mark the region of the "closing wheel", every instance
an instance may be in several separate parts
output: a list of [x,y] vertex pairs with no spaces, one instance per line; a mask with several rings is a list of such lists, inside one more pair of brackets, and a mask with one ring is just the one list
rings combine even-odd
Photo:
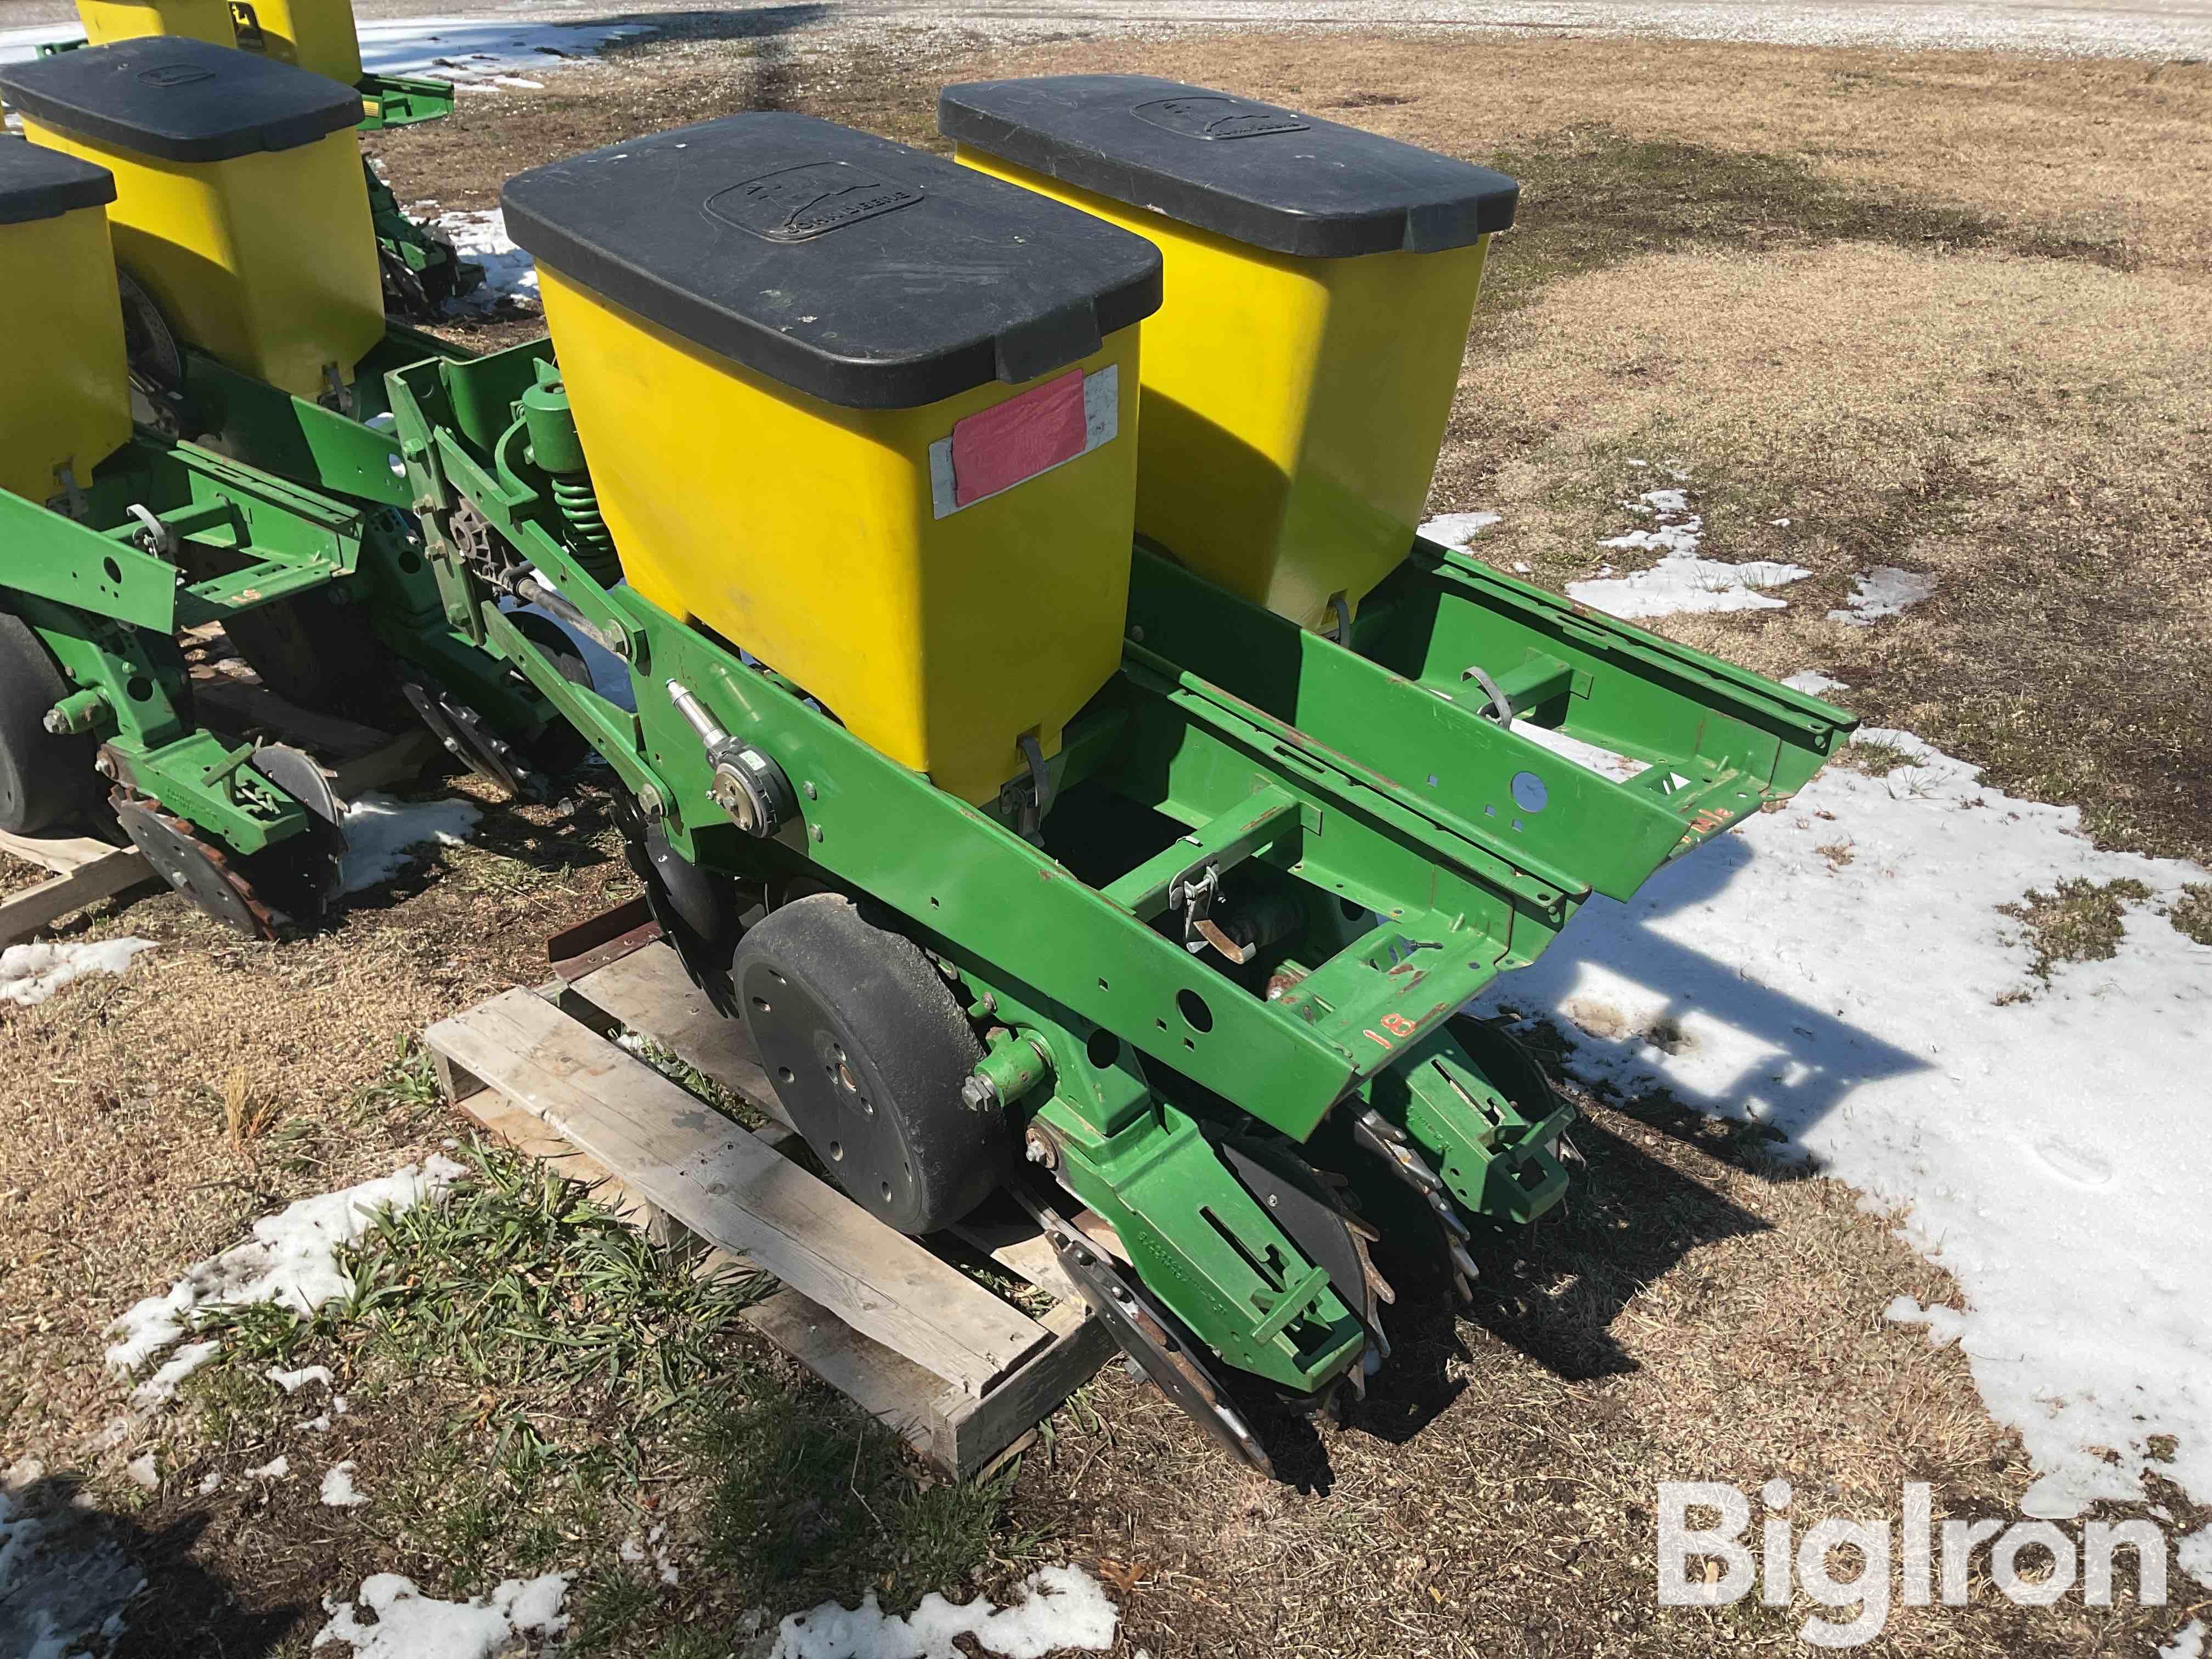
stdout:
[[348,842],[343,827],[343,811],[327,777],[312,757],[289,745],[270,744],[257,750],[252,764],[261,775],[283,790],[304,810],[307,820],[304,831],[242,861],[244,872],[256,891],[295,921],[322,915],[329,901],[342,889]]
[[231,868],[228,855],[219,848],[198,838],[185,823],[162,811],[155,802],[125,797],[118,792],[110,798],[121,825],[155,872],[209,916],[245,938],[270,939],[276,936],[277,918],[241,874]]
[[94,767],[96,743],[90,736],[56,735],[44,729],[46,713],[72,690],[34,631],[18,617],[0,611],[0,832],[34,836],[94,800],[101,786]]
[[772,913],[748,933],[736,952],[733,975],[747,1027],[785,1109],[833,1179],[865,1207],[903,1233],[925,1234],[958,1221],[1000,1183],[1013,1167],[1012,1141],[1000,1110],[972,1110],[962,1101],[961,1086],[981,1057],[981,1046],[943,980],[912,941],[874,925],[843,895],[823,893],[803,898]]

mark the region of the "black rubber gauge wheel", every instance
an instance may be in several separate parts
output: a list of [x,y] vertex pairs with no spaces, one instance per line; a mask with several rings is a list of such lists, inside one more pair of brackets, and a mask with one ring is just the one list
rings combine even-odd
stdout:
[[1012,1165],[1012,1139],[1000,1111],[969,1109],[960,1088],[981,1057],[981,1046],[943,980],[912,941],[874,925],[843,895],[823,893],[801,898],[772,913],[744,935],[732,971],[746,1024],[784,1108],[832,1178],[864,1206],[903,1233],[922,1235],[960,1220],[1006,1178]]
[[375,727],[404,724],[408,705],[398,693],[396,665],[368,623],[366,612],[357,606],[341,603],[329,590],[313,590],[227,617],[223,625],[232,646],[271,692],[306,709],[346,718]]
[[96,743],[90,735],[56,735],[44,730],[45,714],[71,690],[35,632],[17,616],[0,611],[0,832],[34,836],[93,802],[104,786],[94,769]]

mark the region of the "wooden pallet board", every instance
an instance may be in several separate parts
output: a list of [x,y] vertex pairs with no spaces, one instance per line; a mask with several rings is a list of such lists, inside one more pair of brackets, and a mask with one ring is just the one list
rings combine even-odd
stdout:
[[[786,1287],[747,1311],[748,1323],[957,1475],[973,1474],[1022,1437],[1115,1352],[1110,1335],[1074,1301],[1035,1321],[775,1149],[788,1131],[744,1132],[542,995],[516,989],[428,1030],[449,1092],[485,1127],[579,1178],[603,1182],[602,1194],[672,1242],[690,1241],[705,1263],[744,1265],[775,1275]],[[630,1025],[705,1070],[751,1056],[739,1026],[708,1009],[661,945],[624,974],[602,969],[556,994],[605,1024]],[[738,1033],[738,1053],[719,1026]]]
[[0,898],[0,947],[16,942],[73,913],[142,884],[161,879],[135,847],[118,848],[92,838],[45,839],[0,834],[0,851],[55,872],[48,880]]

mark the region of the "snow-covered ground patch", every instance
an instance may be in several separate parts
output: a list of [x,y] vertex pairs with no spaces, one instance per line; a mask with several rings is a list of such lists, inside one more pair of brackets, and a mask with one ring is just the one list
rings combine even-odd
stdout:
[[[526,23],[493,16],[358,20],[357,26],[364,68],[368,74],[444,80],[468,91],[492,91],[502,86],[538,87],[531,74],[557,66],[564,60],[592,56],[613,41],[654,32],[649,24],[597,21]],[[82,26],[71,21],[0,30],[0,64],[32,60],[40,45],[85,39]]]
[[1601,546],[1624,551],[1658,551],[1662,556],[1656,565],[1621,576],[1605,574],[1567,585],[1567,597],[1607,614],[1631,621],[1687,612],[1716,612],[1785,607],[1787,602],[1765,592],[1811,575],[1809,568],[1778,562],[1756,561],[1736,564],[1698,556],[1705,531],[1702,518],[1690,509],[1686,491],[1676,488],[1645,491],[1634,501],[1623,504],[1630,513],[1650,518],[1654,522],[1601,542]]
[[872,1592],[855,1610],[833,1601],[783,1620],[769,1659],[962,1659],[954,1638],[969,1635],[981,1650],[1001,1659],[1036,1659],[1063,1650],[1103,1650],[1113,1646],[1119,1613],[1098,1582],[1079,1566],[1049,1566],[1029,1576],[1011,1606],[1002,1609],[980,1596],[963,1607],[933,1592],[910,1614],[902,1618],[882,1613]]
[[42,1003],[73,980],[91,973],[125,974],[138,952],[154,947],[154,941],[134,936],[90,941],[48,942],[38,941],[10,945],[0,951],[0,1000],[27,1006]]
[[1863,628],[1880,619],[1893,617],[1933,595],[1938,582],[1934,575],[1886,566],[1877,566],[1853,576],[1854,588],[1845,607],[1827,611],[1827,619]]
[[[1898,1212],[1903,1236],[1959,1279],[1965,1308],[1892,1310],[1961,1346],[1992,1414],[2019,1430],[2039,1474],[2023,1504],[2033,1514],[2063,1516],[2098,1498],[2141,1498],[2142,1474],[2172,1436],[2179,1448],[2158,1469],[2201,1502],[2212,1501],[2212,950],[2180,933],[2161,914],[2184,887],[2212,875],[2194,864],[2100,851],[2080,832],[2077,810],[2015,799],[1978,782],[1977,770],[1903,732],[1862,732],[1912,757],[1880,779],[1832,767],[1781,812],[1750,817],[1738,831],[1662,870],[1628,905],[1594,898],[1538,963],[1500,980],[1480,1006],[1551,1018],[1572,1044],[1569,1069],[1587,1081],[1666,1089],[1709,1112],[1771,1123],[1832,1173]],[[2140,881],[2152,897],[2130,903],[2114,957],[2057,964],[2046,986],[2029,976],[2036,952],[1999,908],[2067,879]]]
[[[481,286],[453,303],[459,309],[488,311],[508,301],[534,306],[538,302],[538,281],[532,257],[507,237],[502,212],[493,210],[438,214],[428,219],[428,226],[448,239],[462,259],[480,265],[486,274]],[[437,206],[434,202],[412,204],[410,213]]]
[[337,1641],[351,1644],[355,1659],[491,1659],[520,1648],[527,1638],[556,1638],[567,1629],[570,1619],[562,1609],[573,1575],[558,1571],[529,1580],[506,1580],[489,1596],[455,1603],[422,1595],[411,1581],[398,1574],[378,1574],[362,1581],[356,1601],[324,1603],[331,1616],[312,1643],[313,1650]]
[[342,1508],[356,1507],[368,1504],[368,1498],[357,1492],[351,1479],[357,1467],[352,1461],[346,1461],[335,1465],[325,1472],[320,1485],[320,1501],[324,1505]]
[[466,800],[453,799],[426,802],[404,802],[389,794],[369,792],[348,805],[343,823],[348,843],[340,891],[348,894],[364,890],[398,873],[410,862],[409,849],[422,843],[463,844],[481,817],[481,809]]
[[1626,781],[1649,769],[1649,763],[1574,738],[1562,732],[1541,726],[1521,717],[1512,722],[1511,730],[1552,752],[1617,781]]
[[1492,510],[1441,514],[1419,524],[1417,533],[1425,539],[1457,550],[1467,550],[1479,535],[1501,521],[1503,515]]
[[144,1576],[124,1552],[100,1532],[92,1515],[69,1504],[56,1490],[37,1486],[43,1470],[27,1462],[10,1471],[11,1482],[26,1489],[14,1492],[0,1487],[0,1652],[14,1659],[58,1659],[90,1650],[103,1650],[125,1632],[125,1607],[145,1583]]
[[[353,1287],[336,1260],[337,1248],[362,1236],[381,1210],[402,1210],[441,1192],[465,1173],[461,1165],[439,1154],[406,1166],[393,1173],[340,1191],[298,1200],[278,1213],[253,1223],[253,1237],[191,1267],[164,1294],[143,1299],[107,1328],[118,1339],[105,1351],[108,1364],[130,1371],[183,1339],[201,1308],[273,1302],[305,1315]],[[173,1366],[194,1348],[214,1346],[194,1344],[179,1352]]]
[[1806,671],[1787,677],[1780,684],[1815,696],[1826,697],[1832,692],[1846,690],[1850,689],[1847,684],[1815,671]]
[[650,24],[605,22],[527,23],[477,15],[465,17],[404,18],[359,21],[358,27],[364,67],[370,74],[446,80],[467,91],[492,90],[508,84],[533,88],[542,83],[530,78],[533,71],[556,67],[565,59],[590,57],[614,41],[653,32]]

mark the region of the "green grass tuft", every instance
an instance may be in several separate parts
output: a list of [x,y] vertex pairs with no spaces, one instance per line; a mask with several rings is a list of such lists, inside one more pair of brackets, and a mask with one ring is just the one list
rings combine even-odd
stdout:
[[2173,902],[2166,913],[2167,919],[2174,927],[2197,944],[2212,946],[2212,884],[2200,883],[2185,886],[2182,897]]
[[2027,940],[2035,947],[2038,957],[2029,970],[2036,979],[2048,983],[2056,967],[2062,963],[2112,959],[2123,936],[2125,903],[2150,899],[2151,890],[2141,882],[2126,878],[2099,884],[2078,877],[2059,882],[2051,892],[2032,890],[2020,902],[1998,907],[2001,913],[2026,924]]

